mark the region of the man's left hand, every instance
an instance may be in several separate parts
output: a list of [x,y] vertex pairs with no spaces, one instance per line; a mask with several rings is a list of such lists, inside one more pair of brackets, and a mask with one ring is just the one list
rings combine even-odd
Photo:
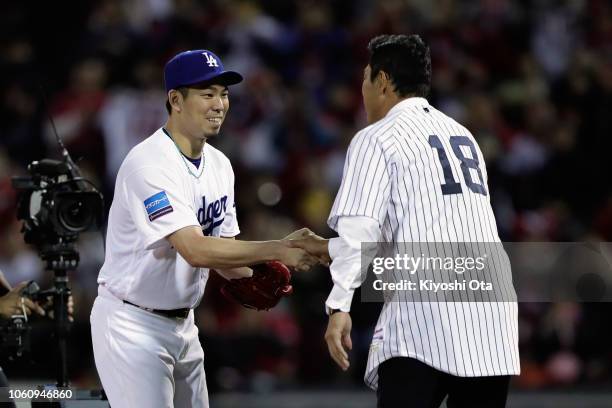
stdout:
[[349,313],[343,312],[337,312],[329,316],[329,320],[327,330],[325,334],[325,339],[327,343],[330,355],[339,366],[345,371],[349,368],[350,365],[347,351],[352,350],[352,341],[350,335],[352,327],[352,321]]

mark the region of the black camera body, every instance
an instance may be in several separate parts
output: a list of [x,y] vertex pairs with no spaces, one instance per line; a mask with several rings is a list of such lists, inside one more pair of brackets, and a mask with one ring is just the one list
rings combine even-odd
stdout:
[[[76,242],[81,232],[98,230],[102,227],[104,206],[102,195],[91,182],[82,177],[78,168],[63,148],[64,161],[46,159],[32,162],[28,167],[29,176],[12,177],[12,185],[18,191],[17,218],[23,221],[22,231],[25,242],[34,246],[42,259],[46,262],[46,269],[54,272],[54,285],[51,289],[43,291],[32,281],[20,294],[34,301],[46,301],[49,296],[53,299],[54,323],[61,361],[65,361],[65,339],[70,328],[67,309],[67,304],[70,294],[67,271],[77,268],[79,261],[79,254],[76,247]],[[4,325],[0,327],[0,343],[10,358],[20,357],[29,351],[31,329],[28,323],[27,316],[16,314]],[[65,364],[61,364],[58,384],[67,384]]]
[[2,354],[6,355],[9,360],[14,360],[21,357],[30,352],[30,335],[31,327],[28,325],[27,320],[23,315],[13,315],[9,320],[0,327],[0,344],[2,344]]
[[52,249],[55,245],[75,242],[79,233],[99,229],[103,219],[103,202],[102,195],[95,189],[91,183],[80,176],[78,169],[70,160],[61,161],[49,159],[45,159],[33,162],[28,166],[29,176],[12,178],[13,187],[19,192],[17,211],[17,217],[24,221],[23,230],[25,242],[36,246],[39,250]]
[[[6,355],[10,361],[20,357],[30,352],[30,335],[31,327],[29,326],[27,316],[20,314],[15,314],[0,326],[0,343],[2,346],[2,354]],[[41,302],[46,300],[46,294],[40,291],[39,287],[33,280],[28,285],[21,290],[20,295],[28,298],[34,302]]]
[[[67,370],[67,337],[71,327],[68,309],[68,304],[71,292],[67,272],[77,268],[79,261],[79,254],[75,244],[81,232],[101,230],[104,218],[104,206],[103,197],[92,182],[82,177],[78,168],[74,162],[56,130],[53,120],[49,115],[50,121],[64,160],[45,159],[32,162],[28,167],[29,176],[12,177],[12,185],[18,191],[17,218],[23,221],[22,231],[25,242],[36,247],[40,257],[46,262],[46,269],[54,273],[53,288],[40,292],[38,286],[31,282],[21,294],[35,301],[52,298],[54,332],[57,345],[58,363],[57,387],[65,387],[69,385]],[[0,332],[0,344],[17,346],[17,355],[29,348],[30,327],[27,323],[27,316],[14,316],[5,329]]]

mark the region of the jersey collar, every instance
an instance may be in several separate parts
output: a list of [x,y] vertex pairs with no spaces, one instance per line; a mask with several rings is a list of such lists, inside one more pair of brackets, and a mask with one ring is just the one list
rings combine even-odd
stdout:
[[[182,156],[187,160],[193,164],[196,169],[199,169],[202,161],[202,159],[204,152],[205,145],[202,152],[202,156],[200,158],[194,159],[193,159],[186,155],[181,151]],[[165,128],[166,127],[161,127],[160,129],[163,133],[173,144],[175,143],[170,134]]]
[[387,117],[398,111],[411,107],[428,107],[429,105],[427,99],[420,97],[411,97],[404,99],[399,102],[390,109],[384,117]]

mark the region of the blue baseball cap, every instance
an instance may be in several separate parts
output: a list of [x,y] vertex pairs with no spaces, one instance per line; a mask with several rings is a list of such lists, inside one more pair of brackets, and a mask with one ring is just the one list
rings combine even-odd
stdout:
[[226,71],[219,57],[210,51],[201,49],[202,50],[192,50],[179,53],[167,62],[164,69],[164,79],[166,92],[172,89],[176,89],[180,87],[192,85],[213,80],[223,85],[232,85],[241,82],[243,79],[242,75],[233,71]]

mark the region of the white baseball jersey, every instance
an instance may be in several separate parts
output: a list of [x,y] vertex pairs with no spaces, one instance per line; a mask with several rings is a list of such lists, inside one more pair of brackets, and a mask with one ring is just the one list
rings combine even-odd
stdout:
[[208,268],[194,268],[172,247],[165,237],[178,230],[189,226],[201,226],[205,236],[233,237],[239,233],[234,200],[234,175],[230,162],[224,154],[207,143],[203,149],[203,173],[199,179],[189,174],[187,165],[196,176],[201,172],[180,153],[172,140],[162,128],[132,149],[123,162],[118,173],[113,201],[109,215],[106,243],[106,256],[97,281],[116,297],[147,308],[162,309],[194,308],[201,300],[209,272]]
[[170,244],[166,237],[179,229],[191,226],[201,227],[205,236],[233,237],[239,233],[234,202],[234,176],[229,160],[218,150],[206,143],[199,168],[185,158],[165,131],[160,129],[129,152],[119,170],[108,223],[106,257],[99,276],[99,294],[93,306],[90,319],[95,362],[103,386],[113,407],[153,406],[208,407],[208,397],[203,363],[204,353],[198,338],[192,310],[186,318],[169,318],[138,308],[163,309],[194,308],[201,300],[208,277],[208,268],[192,268]]
[[[360,223],[363,231],[363,216],[376,221],[375,227],[380,229],[381,241],[390,243],[499,242],[496,224],[490,204],[484,159],[476,141],[466,128],[434,108],[424,98],[408,98],[395,105],[383,119],[361,130],[351,142],[345,164],[343,180],[328,221],[329,226],[342,234],[340,221]],[[374,332],[365,377],[366,384],[376,390],[378,380],[377,367],[382,361],[399,356],[415,358],[443,372],[465,377],[519,374],[517,304],[509,300],[515,292],[510,283],[505,299],[489,299],[493,302],[424,302],[393,301],[385,303]],[[345,293],[359,284],[359,269],[352,268],[350,277],[333,277],[336,284],[327,305],[333,305],[334,291]],[[510,270],[508,266],[503,272],[511,282]],[[330,252],[339,245],[330,245]],[[337,274],[346,273],[337,268]]]

